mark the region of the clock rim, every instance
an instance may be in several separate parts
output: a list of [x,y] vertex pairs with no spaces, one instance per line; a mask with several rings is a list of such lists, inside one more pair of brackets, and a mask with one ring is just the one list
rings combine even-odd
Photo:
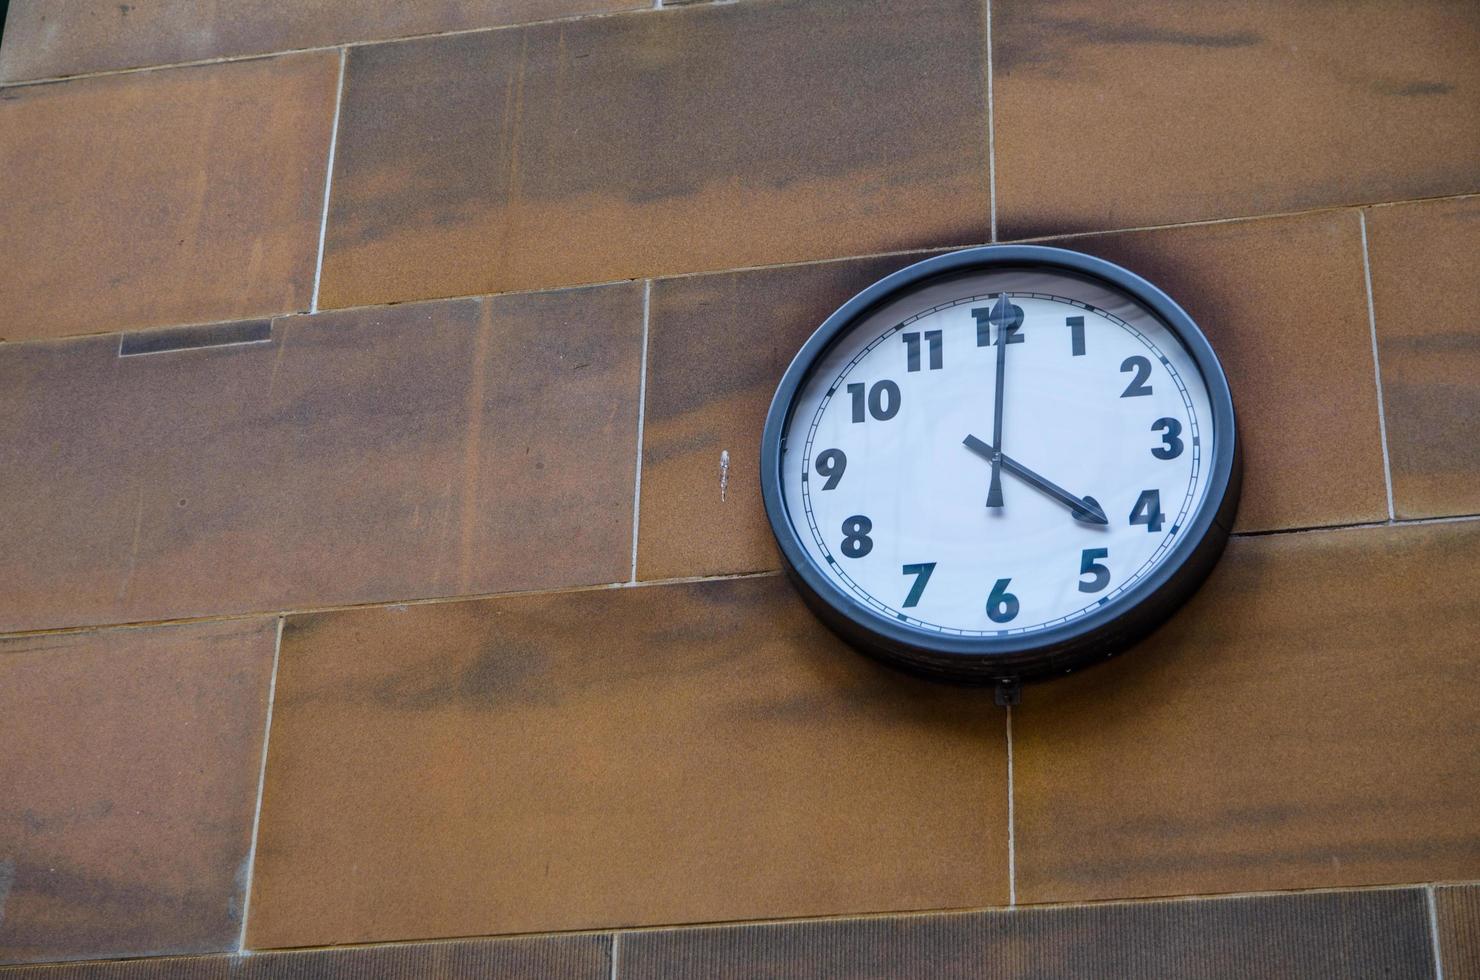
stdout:
[[[1200,327],[1170,296],[1141,276],[1104,259],[1063,248],[1039,245],[987,245],[936,255],[896,271],[862,290],[825,319],[798,351],[785,372],[770,405],[761,438],[761,491],[767,518],[788,575],[814,612],[832,629],[865,652],[905,671],[959,683],[1027,682],[1071,671],[1114,655],[1158,626],[1202,584],[1224,549],[1236,513],[1241,483],[1241,454],[1231,390],[1220,361]],[[878,616],[829,579],[807,552],[787,509],[780,465],[781,445],[798,395],[813,365],[855,324],[902,293],[930,282],[980,271],[1015,267],[1066,272],[1100,281],[1131,296],[1162,321],[1189,352],[1207,387],[1215,436],[1205,497],[1164,559],[1118,599],[1074,621],[1032,633],[1003,637],[936,634]]]

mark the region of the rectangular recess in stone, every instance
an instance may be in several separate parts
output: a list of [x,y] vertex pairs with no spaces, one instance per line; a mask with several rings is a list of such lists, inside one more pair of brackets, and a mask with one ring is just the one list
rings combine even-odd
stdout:
[[275,618],[163,627],[0,638],[0,943],[0,963],[234,950],[239,937],[277,629]]
[[272,341],[119,358],[117,337],[0,346],[0,413],[10,430],[0,474],[0,498],[10,503],[0,530],[0,581],[6,582],[0,629],[10,631],[463,594],[537,589],[625,580],[629,576],[643,290],[637,283],[608,287],[358,310],[276,320]]
[[206,325],[173,328],[124,334],[120,336],[119,355],[126,357],[237,344],[270,342],[272,338],[272,324],[270,320],[252,320]]
[[1016,881],[1020,901],[1055,902],[1480,878],[1480,766],[1480,676],[1473,668],[1480,613],[1474,592],[1480,521],[1467,521],[1234,538],[1209,580],[1183,610],[1144,643],[1108,663],[1027,691],[1013,716]]
[[[0,171],[6,175],[6,193],[0,197],[0,339],[11,341],[270,316],[310,307],[340,62],[336,52],[317,52],[252,61],[123,74],[0,89]],[[11,15],[26,7],[60,8],[54,4],[15,4]]]
[[1462,0],[1421,0],[1336,6],[1264,0],[1233,4],[1212,0],[1146,0],[1132,4],[1107,4],[1090,0],[993,0],[992,11],[993,94],[998,228],[1004,238],[1154,225],[1472,192],[1480,188],[1480,57],[1480,5]]
[[320,306],[337,307],[731,268],[987,240],[989,231],[984,5],[978,0],[857,0],[844,4],[775,0],[590,19],[353,48],[349,54],[325,248]]
[[1337,976],[1354,980],[1430,980],[1433,968],[1423,891],[1404,889],[1003,910],[984,912],[650,931],[622,934],[618,980],[740,980],[755,977],[945,980],[1075,980],[1086,977],[1133,980],[1151,977],[1196,977],[1200,980],[1293,980]]
[[498,26],[652,6],[652,0],[442,0],[412,3],[383,0],[140,0],[123,5],[112,0],[69,0],[61,4],[40,0],[17,0],[11,4],[0,54],[0,80],[12,81],[284,51],[289,50]]
[[1446,980],[1480,980],[1480,885],[1434,888],[1434,895],[1437,941],[1443,968],[1442,977]]
[[1007,900],[1005,728],[990,693],[934,685],[895,674],[842,645],[808,612],[783,578],[766,577],[355,610],[290,617],[284,630],[247,939],[256,948],[994,904]]
[[1366,212],[1373,300],[1396,516],[1403,519],[1480,513],[1480,438],[1476,438],[1480,412],[1480,282],[1475,263],[1480,253],[1480,197],[1370,208]]
[[1235,531],[1259,531],[1383,520],[1387,515],[1379,416],[1363,271],[1360,221],[1355,211],[1327,213],[1065,239],[1048,243],[1109,259],[1152,281],[1186,310],[1208,336],[1230,380],[1243,455],[1243,486]]

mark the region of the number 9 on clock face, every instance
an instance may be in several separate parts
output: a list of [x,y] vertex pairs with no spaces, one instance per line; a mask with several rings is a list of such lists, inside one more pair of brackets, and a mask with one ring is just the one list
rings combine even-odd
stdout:
[[763,488],[769,516],[793,578],[829,623],[868,652],[917,671],[956,680],[1033,679],[1109,655],[1159,621],[1204,578],[1223,545],[1237,499],[1237,438],[1226,378],[1201,330],[1159,290],[1124,270],[1077,253],[1028,246],[997,246],[931,259],[874,286],[835,314],[802,350],[777,393],[763,443]]

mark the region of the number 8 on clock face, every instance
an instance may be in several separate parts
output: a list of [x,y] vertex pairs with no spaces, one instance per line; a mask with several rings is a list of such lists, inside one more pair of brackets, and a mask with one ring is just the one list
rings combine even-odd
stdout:
[[1223,546],[1238,498],[1237,438],[1227,381],[1201,330],[1163,293],[1127,271],[1078,253],[1030,246],[995,246],[934,258],[874,285],[829,319],[797,357],[777,393],[763,440],[763,494],[783,556],[804,594],[833,627],[867,651],[909,669],[955,680],[1034,679],[1112,654],[1156,624],[1204,578]]

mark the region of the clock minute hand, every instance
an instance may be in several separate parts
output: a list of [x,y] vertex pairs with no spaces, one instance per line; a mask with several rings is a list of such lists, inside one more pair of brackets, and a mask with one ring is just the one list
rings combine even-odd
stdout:
[[1108,520],[1102,508],[1091,498],[1081,498],[1072,494],[1008,456],[999,452],[992,446],[972,435],[967,435],[962,444],[974,453],[990,461],[999,460],[1002,467],[1071,509],[1075,518],[1086,523],[1108,525]]
[[990,508],[1002,508],[1004,503],[1001,485],[1001,460],[1000,449],[1002,443],[1005,379],[1005,359],[1007,344],[1007,328],[1012,318],[1012,307],[1004,291],[990,310],[988,316],[988,324],[996,328],[997,355],[995,365],[994,412],[993,421],[993,442],[999,449],[991,459],[991,474],[986,506]]

